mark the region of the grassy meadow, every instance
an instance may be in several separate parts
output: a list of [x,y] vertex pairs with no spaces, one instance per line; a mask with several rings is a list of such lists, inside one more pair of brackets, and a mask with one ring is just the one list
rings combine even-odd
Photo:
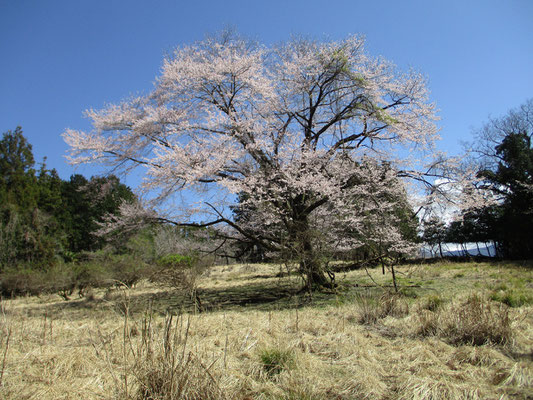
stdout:
[[505,263],[441,263],[406,265],[398,267],[400,294],[393,293],[390,273],[382,275],[380,268],[336,273],[337,292],[303,294],[298,276],[285,274],[280,266],[263,264],[216,266],[198,280],[198,303],[186,294],[143,281],[135,287],[92,291],[83,298],[66,301],[57,295],[2,300],[0,314],[0,398],[5,399],[303,399],[533,399],[533,268],[529,265]]

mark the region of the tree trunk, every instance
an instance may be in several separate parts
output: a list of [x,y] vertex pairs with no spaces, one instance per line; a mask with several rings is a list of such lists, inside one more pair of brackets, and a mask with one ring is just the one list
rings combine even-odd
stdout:
[[300,271],[305,281],[306,287],[310,290],[326,287],[330,288],[334,286],[332,281],[326,276],[324,267],[314,249],[312,241],[312,233],[308,223],[307,218],[301,218],[301,220],[296,223],[292,236],[294,241],[296,242],[296,246],[299,251],[298,257],[299,259]]
[[398,293],[398,288],[397,284],[396,275],[394,267],[394,265],[391,265],[391,270],[393,279],[393,283],[394,287],[396,293]]
[[307,286],[310,290],[318,288],[327,287],[332,287],[332,282],[327,278],[325,273],[322,267],[318,261],[314,260],[301,260],[300,263],[300,271],[304,277]]
[[491,257],[490,247],[489,247],[490,245],[490,241],[489,243],[485,242],[484,242],[488,255],[488,257]]

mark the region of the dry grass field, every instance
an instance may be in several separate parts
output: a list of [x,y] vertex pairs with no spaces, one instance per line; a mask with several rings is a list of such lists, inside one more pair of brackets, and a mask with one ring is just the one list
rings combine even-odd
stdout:
[[201,306],[193,306],[188,296],[144,282],[132,289],[119,287],[111,291],[95,291],[80,299],[65,301],[56,295],[2,300],[0,316],[0,398],[7,399],[325,399],[533,399],[533,268],[506,263],[443,263],[428,265],[407,265],[398,268],[402,293],[398,295],[390,291],[390,275],[381,275],[381,269],[351,271],[337,274],[338,291],[334,293],[299,294],[300,282],[296,276],[286,276],[276,265],[235,265],[215,267],[198,282]]

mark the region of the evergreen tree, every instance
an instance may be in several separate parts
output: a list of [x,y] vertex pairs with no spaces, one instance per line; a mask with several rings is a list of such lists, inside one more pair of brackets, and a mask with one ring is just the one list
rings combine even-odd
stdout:
[[496,171],[484,171],[483,176],[493,184],[493,189],[504,197],[501,214],[499,238],[506,256],[514,258],[531,258],[533,254],[533,244],[530,240],[533,236],[533,150],[531,146],[531,138],[525,133],[511,133],[505,137],[501,144],[497,148],[497,154],[501,155],[501,160]]
[[533,243],[531,239],[533,235],[533,150],[531,146],[531,137],[533,133],[533,99],[528,101],[517,110],[512,110],[503,118],[490,120],[478,134],[480,140],[478,146],[474,149],[478,154],[482,154],[482,166],[479,176],[484,183],[500,200],[498,204],[482,210],[477,210],[478,220],[483,220],[482,225],[491,232],[484,235],[485,240],[489,237],[498,243],[503,256],[513,258],[533,258]]
[[31,146],[23,135],[20,125],[13,131],[8,131],[4,133],[0,144],[0,202],[4,204],[8,203],[17,205],[19,209],[29,209],[36,206],[38,194],[34,166],[35,164]]
[[69,181],[62,182],[62,197],[65,203],[66,214],[64,218],[65,228],[67,232],[69,250],[74,252],[98,250],[103,244],[103,239],[94,235],[103,219],[108,214],[117,214],[120,204],[124,201],[132,202],[136,198],[130,188],[120,182],[116,176],[112,175],[105,177],[93,177],[89,180],[79,174],[71,176]]
[[33,268],[45,268],[55,262],[58,256],[65,255],[65,251],[77,252],[85,250],[96,250],[102,247],[104,241],[92,234],[98,227],[98,223],[107,214],[116,213],[122,201],[134,201],[134,196],[130,189],[119,181],[116,176],[86,178],[81,175],[73,175],[69,181],[63,181],[54,169],[48,170],[44,159],[38,171],[34,169],[35,163],[31,145],[24,136],[21,128],[17,127],[14,131],[4,132],[0,145],[0,270],[6,266],[15,266],[20,263],[25,263]]

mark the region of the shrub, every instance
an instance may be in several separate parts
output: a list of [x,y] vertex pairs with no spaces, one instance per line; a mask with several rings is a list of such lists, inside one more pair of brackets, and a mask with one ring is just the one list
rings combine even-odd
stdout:
[[157,266],[150,279],[155,282],[180,290],[188,292],[197,310],[202,311],[203,307],[197,287],[197,278],[201,276],[206,270],[210,264],[209,260],[201,258],[193,253],[188,255],[175,254],[171,254],[161,257],[157,262]]
[[110,255],[107,264],[110,271],[111,278],[116,282],[119,282],[129,287],[133,286],[143,278],[145,277],[149,268],[148,264],[145,263],[143,259],[135,255],[125,254],[119,255]]
[[157,262],[159,267],[151,279],[156,281],[175,288],[193,291],[196,286],[196,278],[201,272],[199,266],[198,257],[188,255],[170,254],[160,258]]
[[47,272],[44,277],[48,291],[57,293],[66,300],[70,300],[69,299],[77,285],[76,282],[76,274],[72,267],[73,264],[58,263],[52,267]]
[[0,292],[2,296],[8,297],[12,296],[35,295],[39,295],[47,289],[47,279],[44,271],[22,265],[15,267],[4,269],[0,275]]
[[105,287],[109,286],[113,283],[110,271],[104,267],[104,266],[100,261],[96,260],[97,261],[88,261],[73,265],[72,267],[74,271],[76,285],[79,290],[80,296],[84,295],[85,291],[90,288],[101,287]]

